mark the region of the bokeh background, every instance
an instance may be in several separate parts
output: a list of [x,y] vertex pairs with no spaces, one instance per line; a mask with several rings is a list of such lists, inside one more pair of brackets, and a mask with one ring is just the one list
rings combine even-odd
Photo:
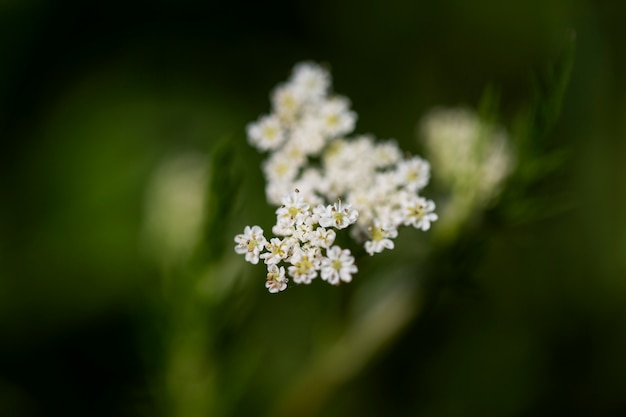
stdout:
[[[626,415],[626,169],[625,7],[618,2],[582,0],[504,1],[281,1],[261,2],[0,0],[0,416],[285,416],[396,415],[459,416]],[[424,149],[416,130],[422,116],[434,106],[478,106],[491,96],[492,115],[518,139],[518,166],[499,201],[478,212],[450,239],[439,243],[429,234],[401,230],[397,250],[363,261],[353,283],[337,288],[319,282],[271,296],[263,286],[263,268],[249,265],[234,254],[232,237],[250,223],[271,227],[274,210],[265,203],[260,164],[263,158],[245,143],[245,125],[269,110],[269,93],[301,59],[323,62],[332,69],[335,91],[349,97],[359,117],[356,132],[397,139],[403,149],[420,155]],[[429,198],[446,194],[434,184]]]

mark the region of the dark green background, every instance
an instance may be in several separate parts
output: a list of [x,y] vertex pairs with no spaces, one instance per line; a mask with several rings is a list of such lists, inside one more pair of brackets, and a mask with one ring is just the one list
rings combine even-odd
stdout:
[[[250,179],[236,198],[249,207],[208,240],[224,244],[229,254],[233,235],[252,223],[272,224],[271,209],[265,207],[259,166],[261,158],[245,144],[244,125],[269,110],[268,92],[302,59],[330,64],[336,91],[349,97],[358,116],[357,132],[397,139],[405,151],[422,152],[414,130],[421,116],[432,106],[478,105],[488,87],[498,92],[498,118],[510,128],[521,113],[533,108],[538,78],[571,51],[571,37],[575,34],[573,66],[560,117],[534,153],[562,150],[563,161],[522,193],[507,195],[504,207],[531,206],[513,221],[496,208],[428,265],[433,280],[423,313],[360,373],[332,393],[318,415],[528,416],[553,415],[626,415],[626,169],[625,8],[613,1],[370,1],[195,2],[189,1],[107,2],[0,0],[0,416],[156,416],[170,414],[161,405],[160,382],[169,332],[176,320],[161,306],[161,271],[139,246],[146,183],[157,162],[173,152],[191,149],[209,154],[219,139],[230,138]],[[326,288],[318,282],[310,288],[293,288],[278,298],[269,296],[260,283],[212,308],[206,331],[214,336],[210,355],[222,377],[220,415],[266,415],[284,390],[276,375],[291,375],[311,343],[323,346],[341,327],[353,288]],[[211,256],[198,251],[196,264]],[[381,258],[379,269],[396,258]],[[247,275],[263,274],[250,266]]]

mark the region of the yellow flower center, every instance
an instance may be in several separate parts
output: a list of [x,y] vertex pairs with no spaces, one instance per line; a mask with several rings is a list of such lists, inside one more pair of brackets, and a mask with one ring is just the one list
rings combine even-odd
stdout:
[[332,262],[332,266],[335,270],[339,271],[340,270],[342,266],[342,262],[338,259],[334,259]]
[[420,219],[423,217],[424,213],[424,206],[421,204],[419,204],[411,208],[410,213],[411,216]]
[[385,238],[383,231],[384,230],[380,227],[372,227],[371,233],[371,237],[373,241],[379,241]]
[[313,266],[311,262],[309,260],[307,256],[305,256],[301,259],[302,260],[294,265],[297,267],[298,274],[304,274],[308,273]]
[[263,135],[266,137],[270,138],[274,138],[276,137],[278,132],[276,128],[273,126],[265,126],[263,130]]
[[337,114],[331,114],[326,117],[326,122],[328,126],[332,127],[336,126],[339,122],[339,118]]
[[295,218],[295,216],[301,212],[301,210],[293,206],[291,206],[290,208],[289,206],[288,212],[291,218]]

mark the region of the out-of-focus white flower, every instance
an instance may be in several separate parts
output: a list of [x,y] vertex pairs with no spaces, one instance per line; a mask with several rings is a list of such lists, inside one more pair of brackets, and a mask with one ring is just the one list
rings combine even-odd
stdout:
[[290,80],[295,90],[299,91],[301,95],[309,101],[315,102],[321,100],[327,93],[328,89],[330,86],[330,75],[327,70],[316,64],[311,62],[304,62],[298,64],[295,66]]
[[354,275],[358,270],[354,262],[354,258],[351,254],[350,250],[341,248],[337,246],[333,246],[326,252],[326,257],[322,258],[321,265],[321,278],[333,285],[338,285],[340,281],[347,282],[351,282],[353,273]]
[[421,131],[427,150],[432,162],[437,168],[438,177],[449,187],[471,189],[479,201],[485,202],[497,194],[500,185],[507,176],[513,167],[513,156],[508,144],[507,132],[501,127],[481,120],[478,115],[469,109],[461,108],[436,108],[425,116],[421,124]]
[[322,128],[324,133],[331,137],[336,137],[350,133],[354,128],[357,118],[356,113],[349,110],[350,103],[346,98],[340,97],[335,97],[324,102],[320,107],[319,114],[322,124]]
[[290,144],[300,150],[303,155],[310,155],[314,156],[318,155],[327,143],[327,136],[324,131],[323,121],[318,118],[319,117],[309,116],[304,118],[296,125],[292,127],[291,134]]
[[428,183],[430,178],[430,166],[428,162],[421,158],[417,157],[413,157],[413,158],[399,162],[395,171],[397,183],[403,186],[410,191],[418,191],[425,187]]
[[281,121],[287,124],[292,124],[297,117],[304,103],[303,97],[300,91],[299,91],[291,85],[281,85],[275,89],[271,96],[272,103],[274,112]]
[[311,206],[315,206],[323,203],[324,199],[322,196],[327,194],[328,188],[326,179],[317,168],[307,167],[302,172],[298,180],[294,182],[295,189],[298,189],[304,200],[306,202]]
[[263,165],[263,170],[267,179],[271,182],[285,183],[293,181],[298,173],[300,167],[296,158],[296,160],[284,152],[277,152],[272,154],[269,158]]
[[401,160],[402,158],[401,152],[396,142],[394,141],[389,141],[376,144],[373,150],[373,154],[372,158],[374,162],[376,168],[384,168],[395,164]]
[[257,121],[248,125],[247,130],[248,139],[251,144],[262,151],[277,149],[284,142],[285,138],[282,125],[276,116],[271,115],[269,116],[264,116]]
[[208,173],[205,155],[194,152],[185,153],[171,156],[158,165],[151,177],[146,190],[143,236],[145,247],[156,260],[167,263],[180,261],[186,259],[192,252],[196,244],[200,241],[205,217],[206,195],[205,191],[208,178]]
[[365,242],[365,250],[371,255],[382,252],[385,249],[394,249],[394,242],[390,239],[396,238],[398,234],[397,230],[393,225],[388,225],[384,227],[377,221],[370,227],[369,234],[369,240]]
[[445,230],[454,231],[475,212],[482,209],[497,197],[504,181],[514,167],[514,157],[509,145],[506,131],[494,123],[483,120],[472,110],[465,108],[435,108],[424,117],[420,125],[420,132],[424,142],[428,156],[437,172],[437,180],[450,190],[450,199],[443,207],[442,220]]

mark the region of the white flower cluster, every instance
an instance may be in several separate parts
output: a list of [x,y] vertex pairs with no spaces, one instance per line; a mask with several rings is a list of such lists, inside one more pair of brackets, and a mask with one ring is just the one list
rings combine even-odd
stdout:
[[442,204],[441,224],[438,231],[452,237],[472,215],[486,207],[497,198],[506,179],[514,167],[515,161],[506,130],[502,127],[481,117],[473,110],[466,108],[435,108],[425,115],[420,125],[420,132],[424,142],[427,155],[437,169],[439,182],[449,190],[449,199]]
[[235,249],[238,254],[245,254],[246,261],[257,264],[262,258],[268,269],[266,286],[272,294],[286,289],[287,283],[284,266],[278,266],[282,262],[289,263],[288,272],[295,283],[308,284],[319,274],[323,280],[337,286],[341,281],[350,282],[353,274],[358,271],[350,250],[333,245],[336,235],[333,229],[343,229],[356,222],[359,213],[348,204],[344,204],[340,201],[326,206],[321,204],[311,209],[297,189],[282,200],[282,206],[276,211],[277,217],[276,224],[273,228],[273,233],[282,237],[274,237],[268,242],[259,226],[246,226],[244,233],[235,237]]
[[286,288],[285,271],[276,265],[281,261],[290,263],[288,271],[295,283],[308,283],[320,272],[321,278],[337,285],[340,280],[349,281],[357,268],[349,251],[332,245],[336,233],[328,227],[342,229],[352,224],[351,235],[371,255],[392,248],[400,226],[411,226],[426,231],[437,218],[434,202],[418,195],[430,180],[430,164],[418,156],[404,158],[395,141],[376,142],[372,136],[346,137],[353,131],[357,116],[351,109],[348,98],[330,94],[331,80],[329,72],[318,65],[306,62],[296,65],[289,80],[275,89],[271,96],[272,112],[247,126],[248,141],[260,151],[270,153],[262,166],[267,183],[266,196],[271,204],[281,205],[276,212],[278,220],[272,232],[285,239],[273,238],[267,243],[260,227],[254,226],[235,238],[237,252],[246,255],[246,260],[256,264],[261,257],[268,266],[268,287],[272,293]]
[[424,117],[420,127],[429,157],[437,168],[438,178],[456,193],[469,194],[478,206],[485,204],[498,193],[502,184],[513,168],[514,159],[508,143],[508,135],[502,127],[484,121],[472,110],[465,108],[435,108]]

